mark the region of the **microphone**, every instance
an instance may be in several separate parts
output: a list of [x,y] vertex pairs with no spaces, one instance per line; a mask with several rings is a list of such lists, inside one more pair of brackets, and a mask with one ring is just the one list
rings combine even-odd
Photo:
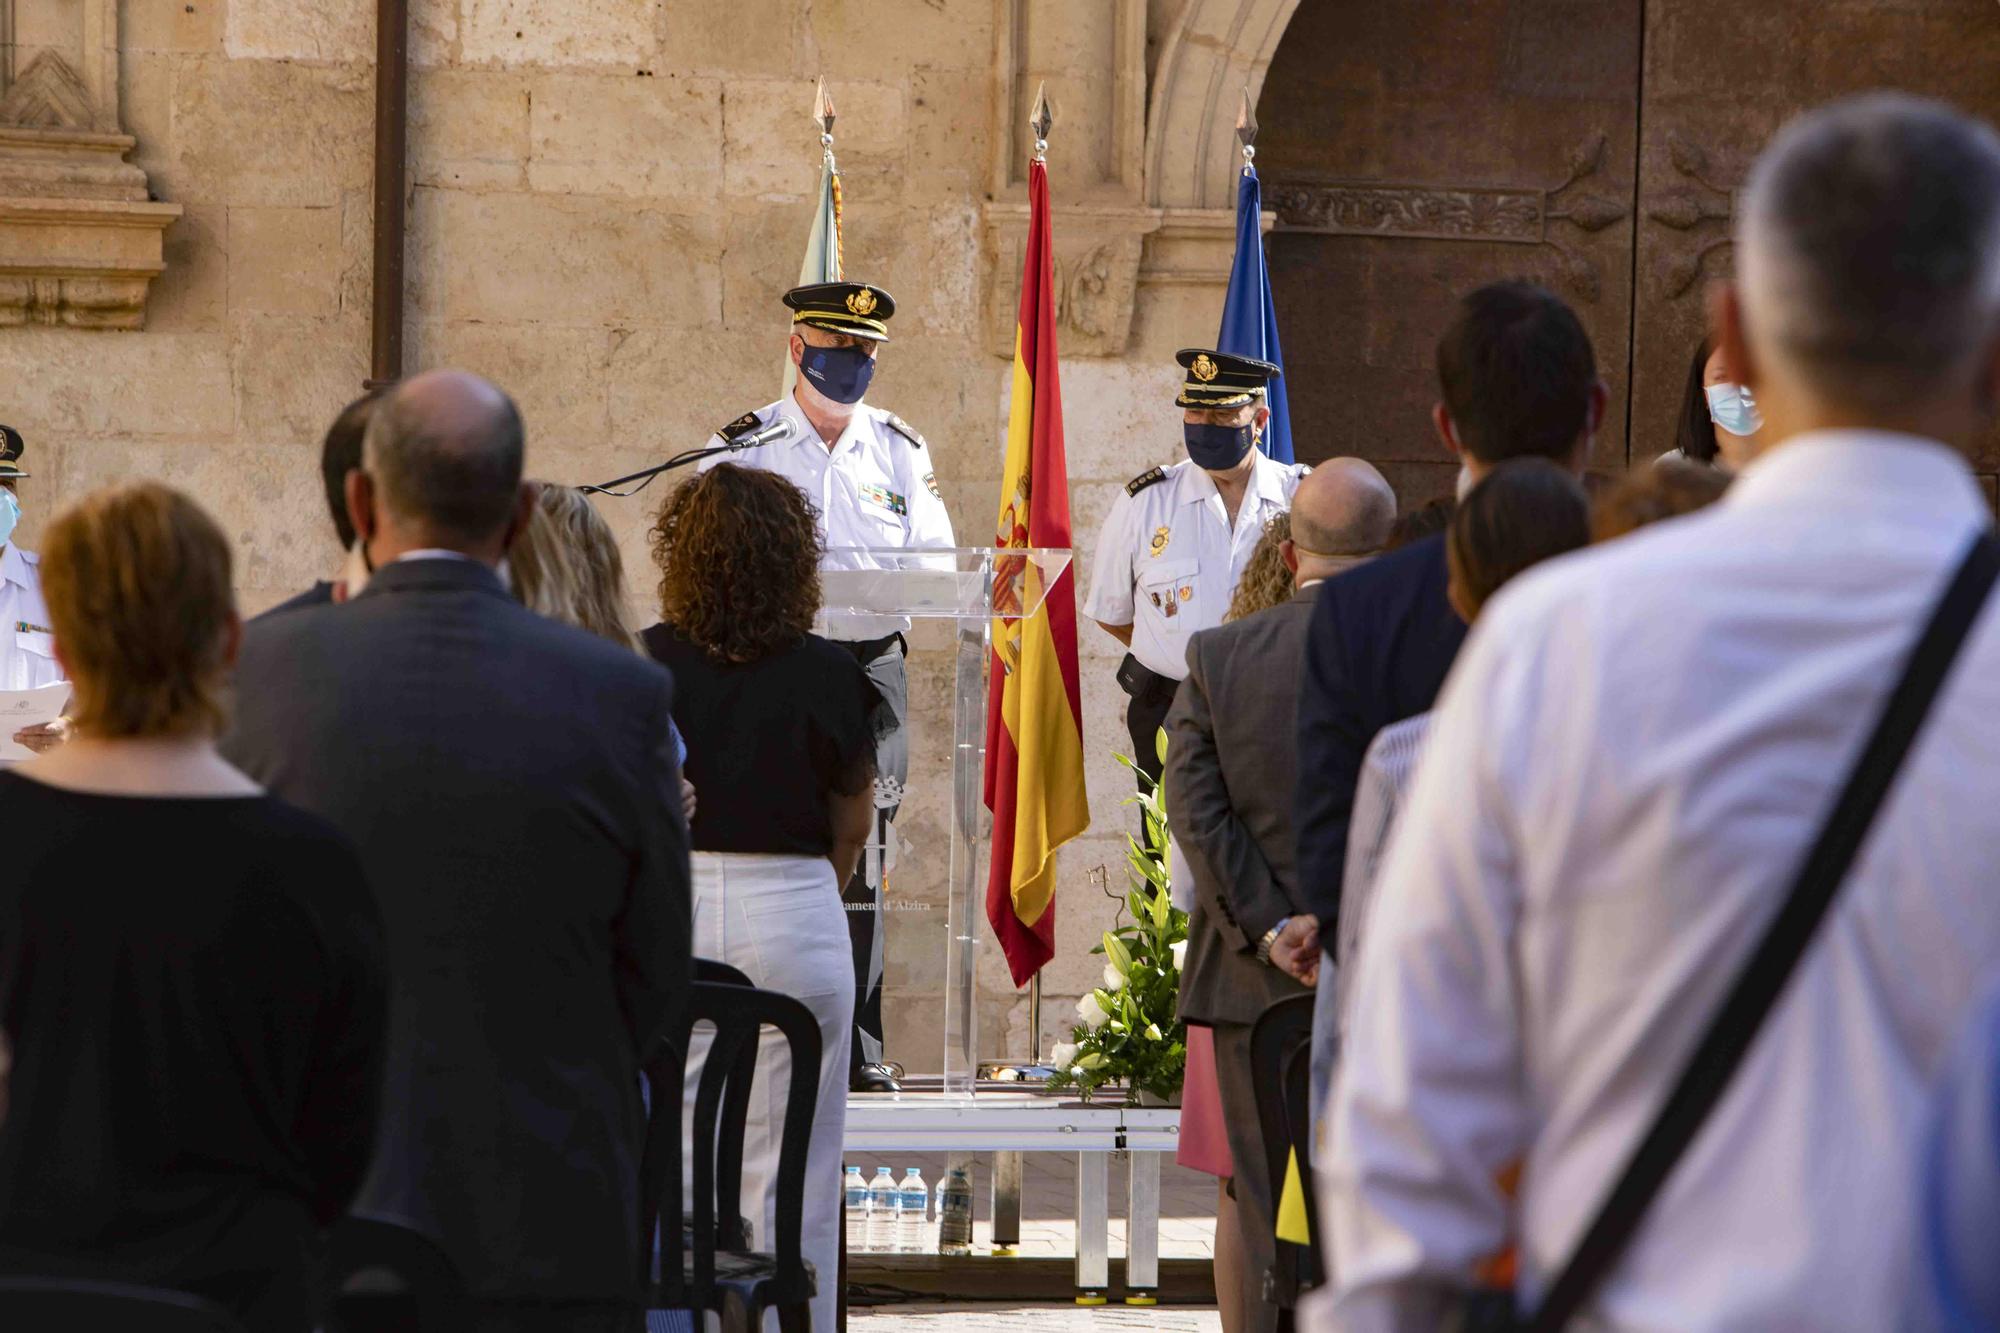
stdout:
[[727,442],[723,447],[732,452],[741,451],[767,444],[782,442],[790,439],[798,433],[798,428],[790,418],[780,415],[767,425]]

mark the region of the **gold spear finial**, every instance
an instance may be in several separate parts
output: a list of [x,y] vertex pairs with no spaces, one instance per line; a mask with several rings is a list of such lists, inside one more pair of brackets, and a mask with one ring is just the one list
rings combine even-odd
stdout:
[[818,81],[812,119],[820,126],[822,145],[830,148],[833,141],[833,128],[835,121],[835,108],[822,76]]
[[1047,147],[1047,136],[1053,122],[1052,110],[1046,95],[1045,81],[1039,84],[1029,125],[1034,135],[1034,156],[1037,161],[1044,160]]
[[1241,145],[1245,172],[1251,171],[1255,153],[1254,143],[1259,127],[1256,120],[1248,82],[1242,89],[1239,113],[1236,122],[1236,133]]

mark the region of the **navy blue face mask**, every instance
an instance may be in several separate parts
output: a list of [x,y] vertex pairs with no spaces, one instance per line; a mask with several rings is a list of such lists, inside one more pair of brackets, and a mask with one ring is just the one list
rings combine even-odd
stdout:
[[875,361],[866,349],[858,347],[821,347],[807,343],[804,347],[800,363],[801,372],[817,391],[832,401],[843,404],[856,403],[865,395],[875,369]]
[[1227,471],[1241,462],[1256,441],[1254,424],[1231,426],[1200,423],[1184,423],[1185,450],[1197,466],[1207,471]]

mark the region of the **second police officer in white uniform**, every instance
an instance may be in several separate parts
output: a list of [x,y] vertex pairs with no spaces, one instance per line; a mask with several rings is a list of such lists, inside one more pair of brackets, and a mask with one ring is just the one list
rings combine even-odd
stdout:
[[[708,443],[721,446],[787,419],[795,429],[790,437],[705,460],[703,469],[725,462],[777,472],[797,484],[820,514],[827,548],[949,548],[955,541],[924,438],[898,416],[863,402],[896,304],[886,291],[866,283],[836,282],[796,287],[782,298],[793,314],[788,353],[799,374],[794,392],[723,427]],[[821,634],[853,652],[893,710],[897,729],[878,743],[877,842],[885,841],[907,774],[906,619],[850,615],[825,616]],[[893,1072],[883,1063],[881,1005],[883,950],[881,856],[870,854],[844,895],[858,981],[850,1084],[856,1091],[895,1091]],[[865,567],[866,557],[829,555],[822,568]]]
[[1221,624],[1237,583],[1270,518],[1290,509],[1293,492],[1308,466],[1271,461],[1257,447],[1270,416],[1265,400],[1267,383],[1281,372],[1269,362],[1202,349],[1185,349],[1176,354],[1185,378],[1175,402],[1183,408],[1186,460],[1151,469],[1132,480],[1114,504],[1099,537],[1085,613],[1129,648],[1117,676],[1128,697],[1127,722],[1136,760],[1155,783],[1160,775],[1156,738],[1180,680],[1186,676],[1186,643],[1195,632]]

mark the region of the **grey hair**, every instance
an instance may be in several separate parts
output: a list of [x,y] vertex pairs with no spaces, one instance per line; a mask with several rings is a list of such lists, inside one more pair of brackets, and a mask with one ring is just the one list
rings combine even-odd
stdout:
[[1759,158],[1744,192],[1737,236],[1744,319],[1754,346],[1777,357],[1813,392],[1830,402],[1861,409],[1899,409],[1961,379],[2000,332],[2000,138],[1991,127],[1940,103],[1896,93],[1874,93],[1835,102],[1791,122]]
[[488,540],[504,531],[513,514],[523,476],[525,445],[523,420],[511,398],[491,384],[493,402],[461,411],[441,411],[414,394],[399,389],[383,399],[371,416],[363,442],[363,465],[376,481],[382,505],[401,519],[418,525],[440,539],[475,542]]

